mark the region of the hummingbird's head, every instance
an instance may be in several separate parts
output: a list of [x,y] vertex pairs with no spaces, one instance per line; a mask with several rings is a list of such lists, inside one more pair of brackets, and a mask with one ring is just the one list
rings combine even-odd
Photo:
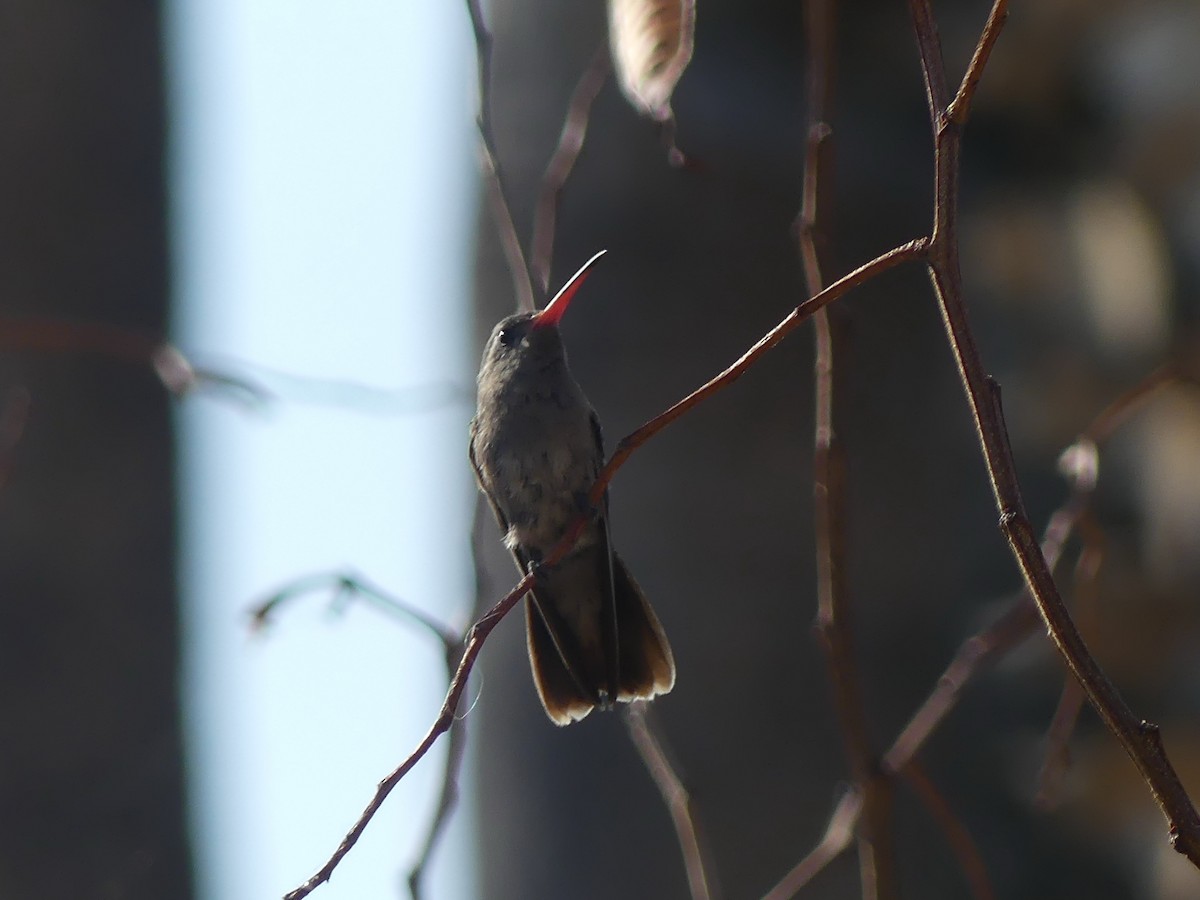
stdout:
[[535,374],[559,362],[566,361],[558,325],[574,295],[594,264],[606,251],[601,250],[586,262],[542,310],[517,314],[503,319],[495,326],[485,348],[479,379],[490,377],[506,380],[523,373]]
[[479,378],[491,377],[506,380],[522,373],[535,373],[565,356],[558,328],[554,325],[538,327],[538,312],[513,315],[502,320],[495,326],[487,343]]

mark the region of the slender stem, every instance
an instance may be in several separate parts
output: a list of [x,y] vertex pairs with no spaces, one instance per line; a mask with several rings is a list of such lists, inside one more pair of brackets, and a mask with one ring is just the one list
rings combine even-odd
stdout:
[[[439,714],[415,750],[394,770],[378,784],[374,795],[350,830],[324,865],[302,885],[285,895],[284,900],[301,900],[322,884],[328,881],[336,867],[357,842],[392,790],[427,753],[439,737],[450,729],[455,720],[455,714],[477,657],[489,634],[510,610],[535,584],[534,575],[526,574],[517,585],[472,626],[465,640],[465,645]],[[573,542],[579,535],[569,535]],[[570,545],[561,547],[563,553]],[[547,564],[557,561],[548,559]]]
[[981,672],[1034,632],[1038,619],[1034,608],[1023,595],[991,626],[963,642],[952,660],[938,680],[934,689],[914,714],[883,757],[882,767],[885,773],[892,775],[902,772],[958,703],[965,688]]
[[606,81],[610,70],[609,47],[605,44],[598,48],[574,89],[556,148],[545,170],[539,194],[533,226],[530,269],[534,286],[540,293],[542,302],[548,297],[550,269],[552,260],[557,210],[563,188],[578,158],[586,139],[592,104]]
[[492,71],[493,37],[486,25],[480,0],[467,0],[467,7],[473,31],[476,50],[478,97],[479,107],[476,121],[480,139],[481,160],[489,201],[512,278],[519,312],[534,310],[533,278],[523,252],[512,214],[512,210],[496,148],[492,114]]
[[[427,830],[425,840],[408,875],[408,884],[412,900],[419,900],[423,894],[423,882],[425,874],[459,800],[459,776],[465,756],[467,741],[467,725],[465,717],[457,717],[451,724],[448,735],[446,756],[444,762],[438,802]],[[456,652],[460,656],[464,646],[460,642],[456,648],[448,649],[446,659],[448,676],[452,679],[456,668]]]
[[711,857],[705,851],[691,797],[672,763],[650,720],[646,702],[638,702],[627,706],[624,717],[631,738],[660,793],[671,817],[683,858],[692,900],[711,900],[718,895],[714,878],[715,865]]
[[[1034,805],[1045,812],[1057,806],[1063,778],[1070,765],[1069,742],[1086,697],[1078,681],[1068,672],[1065,677],[1058,704],[1047,731],[1046,747],[1034,797]],[[1085,544],[1076,563],[1074,579],[1074,611],[1082,626],[1086,629],[1096,610],[1097,578],[1103,558],[1103,537],[1097,528],[1087,529],[1083,530]]]
[[956,95],[947,110],[947,118],[960,127],[966,123],[971,103],[995,43],[999,36],[1007,19],[1008,11],[1008,0],[996,0],[992,8],[978,43]]
[[904,777],[928,811],[941,828],[957,859],[975,900],[994,900],[995,894],[983,859],[978,847],[964,823],[954,812],[945,797],[919,763],[914,760],[904,770]]
[[166,390],[174,396],[183,396],[201,386],[226,387],[257,401],[267,400],[268,394],[261,387],[235,375],[194,367],[190,360],[175,346],[154,335],[102,323],[36,318],[12,318],[0,316],[0,352],[15,352],[91,354],[136,365],[148,366]]
[[[889,773],[899,773],[916,754],[956,703],[965,687],[977,674],[1032,634],[1040,620],[1027,584],[1008,611],[991,626],[965,641],[929,696],[909,721],[883,759],[883,769]],[[1088,513],[1097,482],[1097,445],[1108,440],[1117,428],[1161,389],[1179,375],[1173,368],[1171,378],[1164,377],[1164,369],[1159,368],[1114,399],[1098,414],[1064,455],[1072,452],[1087,459],[1085,463],[1076,462],[1067,470],[1073,488],[1065,502],[1051,516],[1044,531],[1040,548],[1042,556],[1051,572],[1059,565],[1067,542]]]
[[1112,433],[1143,407],[1145,402],[1165,387],[1182,382],[1197,383],[1194,378],[1175,364],[1168,363],[1155,370],[1117,397],[1098,414],[1081,434],[1079,440],[1087,440],[1098,445],[1105,442]]
[[853,839],[862,809],[862,794],[856,789],[851,789],[842,796],[830,817],[823,837],[808,855],[803,858],[772,888],[764,895],[763,900],[790,900],[816,876],[847,849]]
[[[853,618],[846,576],[846,528],[845,449],[835,425],[836,349],[842,338],[827,308],[814,313],[814,519],[816,540],[817,630],[824,644],[836,711],[852,779],[861,792],[862,809],[857,836],[861,889],[864,900],[895,897],[897,889],[890,821],[891,785],[876,776],[878,760],[868,732],[853,639]],[[818,241],[827,237],[826,211],[830,209],[832,130],[829,123],[833,92],[836,5],[835,0],[808,0],[804,6],[806,39],[807,139],[798,239],[808,295],[817,295],[824,286]]]
[[687,396],[622,439],[588,495],[593,502],[598,502],[614,474],[640,446],[702,402],[733,383],[754,365],[760,357],[775,347],[792,331],[815,313],[863,283],[900,264],[924,259],[928,239],[920,238],[891,249],[839,279],[798,306],[731,365]]
[[[1001,527],[1051,637],[1108,728],[1114,733],[1138,768],[1167,819],[1173,846],[1200,868],[1200,817],[1167,757],[1157,726],[1135,716],[1091,655],[1065,607],[1025,514],[1006,431],[998,386],[986,374],[968,322],[961,284],[956,227],[961,126],[947,117],[947,100],[939,39],[928,0],[908,0],[916,32],[935,140],[935,201],[934,224],[927,262],[933,287],[973,417],[999,513]],[[997,31],[1004,18],[989,16],[989,27]],[[965,101],[957,112],[958,121],[964,121],[968,111]],[[985,30],[981,43],[996,39]]]
[[348,572],[322,572],[293,579],[253,606],[250,612],[254,628],[265,627],[281,606],[306,594],[329,589],[366,599],[385,611],[399,618],[413,622],[435,636],[448,652],[461,645],[461,638],[454,630],[418,607],[391,594],[359,575]]

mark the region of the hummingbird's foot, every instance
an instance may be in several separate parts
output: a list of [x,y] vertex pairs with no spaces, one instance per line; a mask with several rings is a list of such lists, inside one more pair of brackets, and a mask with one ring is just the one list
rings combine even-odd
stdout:
[[539,582],[542,581],[548,572],[553,567],[545,564],[538,560],[529,560],[526,566],[526,572]]

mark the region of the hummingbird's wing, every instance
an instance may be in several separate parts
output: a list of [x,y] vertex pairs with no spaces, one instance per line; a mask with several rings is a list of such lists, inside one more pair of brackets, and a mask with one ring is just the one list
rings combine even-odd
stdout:
[[[606,489],[598,513],[599,531],[602,536],[600,551],[602,558],[602,592],[605,600],[601,615],[601,633],[606,662],[607,690],[608,704],[616,703],[619,693],[620,677],[620,654],[615,585],[614,556],[610,538],[608,508],[608,493]],[[602,466],[605,458],[602,426],[593,409],[590,414],[590,422],[596,446],[598,465]]]
[[[605,587],[606,602],[601,623],[607,663],[610,701],[648,700],[658,695],[667,693],[674,687],[675,667],[672,653],[661,624],[637,583],[611,545],[608,512],[608,494],[606,490],[599,515],[603,539],[603,555],[607,569]],[[602,429],[594,410],[590,419],[600,461],[605,459]]]

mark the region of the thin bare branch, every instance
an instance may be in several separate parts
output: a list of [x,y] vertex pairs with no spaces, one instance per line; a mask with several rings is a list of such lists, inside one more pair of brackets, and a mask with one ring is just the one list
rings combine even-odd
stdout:
[[481,164],[486,185],[489,202],[510,272],[519,311],[532,311],[535,307],[532,278],[513,219],[512,210],[496,147],[492,116],[492,66],[493,38],[485,22],[481,0],[466,0],[476,46],[478,96],[479,108],[476,121],[480,139]]
[[[340,609],[342,599],[362,599],[396,618],[418,625],[435,636],[442,643],[448,683],[453,677],[464,650],[463,638],[450,628],[422,610],[387,592],[357,574],[332,572],[316,574],[296,579],[277,590],[251,609],[253,628],[260,629],[266,626],[282,605],[312,592],[332,590],[331,606]],[[410,893],[414,900],[421,898],[424,875],[458,801],[458,778],[465,752],[466,724],[461,718],[451,724],[438,801],[426,833],[425,838],[408,878]]]
[[1190,375],[1174,364],[1169,363],[1158,368],[1109,403],[1089,424],[1080,435],[1077,444],[1086,439],[1098,445],[1106,442],[1116,430],[1145,405],[1159,390],[1174,384],[1195,381]]
[[[890,820],[891,785],[875,776],[877,757],[869,735],[853,643],[852,611],[846,579],[846,528],[845,451],[835,425],[836,355],[841,336],[826,308],[814,313],[815,358],[814,363],[815,420],[814,427],[814,528],[816,537],[817,629],[825,649],[835,707],[852,778],[863,796],[857,839],[861,887],[864,900],[896,897],[897,888]],[[832,153],[830,114],[832,108],[836,14],[835,0],[809,0],[804,4],[806,47],[807,138],[801,207],[797,232],[807,292],[813,297],[825,286],[817,243],[824,236],[832,182],[829,163]]]
[[[427,753],[440,736],[450,729],[476,659],[489,634],[518,601],[535,586],[535,576],[527,573],[512,590],[477,621],[467,635],[463,652],[455,671],[439,714],[415,750],[394,770],[379,783],[373,796],[353,826],[325,864],[302,885],[285,895],[284,900],[301,900],[322,884],[328,881],[336,867],[357,842],[392,790]],[[573,530],[548,558],[545,565],[556,563],[578,537],[584,522],[581,518],[579,529]]]
[[944,796],[918,762],[914,760],[905,768],[903,775],[925,807],[941,828],[957,859],[973,896],[977,900],[994,900],[995,894],[981,854],[965,823],[955,814]]
[[525,258],[502,184],[495,156],[490,148],[485,145],[481,149],[481,163],[487,196],[507,264],[511,275],[518,311],[532,311],[536,306],[526,267]]
[[[880,767],[882,776],[889,778],[905,773],[921,749],[959,701],[965,688],[980,674],[1035,632],[1040,620],[1026,588],[1017,598],[1002,617],[987,628],[965,640],[930,694],[914,714],[883,757]],[[1048,560],[1057,561],[1083,510],[1083,500],[1076,492],[1052,517],[1044,535],[1043,551]],[[817,858],[828,864],[835,856]],[[810,879],[817,872],[806,870]]]
[[[1062,782],[1070,764],[1069,742],[1086,698],[1077,680],[1068,672],[1065,677],[1059,701],[1047,732],[1045,752],[1033,801],[1035,807],[1045,812],[1057,807],[1061,794]],[[1096,613],[1098,586],[1097,578],[1104,554],[1104,537],[1094,525],[1091,529],[1083,528],[1085,544],[1076,563],[1074,577],[1074,612],[1084,630]]]
[[[438,802],[423,846],[409,874],[408,883],[412,900],[419,900],[423,895],[423,880],[429,864],[452,814],[457,807],[460,793],[459,780],[467,744],[467,717],[459,714],[450,726],[447,739],[448,745],[443,770]],[[482,615],[484,592],[481,588],[486,581],[486,575],[482,561],[480,539],[483,523],[492,521],[491,511],[481,492],[477,494],[472,526],[472,559],[476,585],[472,614],[473,619]],[[456,649],[447,648],[445,662],[449,680],[453,679],[464,646],[461,638]]]
[[[980,673],[1034,633],[1040,621],[1027,585],[1005,613],[991,625],[964,641],[949,665],[939,678],[936,687],[917,710],[883,757],[882,769],[892,776],[902,771],[916,755],[948,714],[957,704],[965,687]],[[1045,530],[1041,547],[1042,554],[1051,568],[1056,567],[1068,541],[1090,500],[1091,486],[1075,489],[1063,506],[1052,515]]]
[[[890,779],[905,772],[920,751],[959,701],[966,687],[980,674],[1035,632],[1040,620],[1027,585],[1003,615],[988,627],[964,641],[928,696],[899,734],[881,761],[881,775]],[[1050,568],[1056,567],[1074,530],[1087,511],[1095,484],[1094,478],[1072,478],[1072,492],[1064,503],[1051,517],[1044,532],[1041,550]],[[1126,407],[1125,397],[1135,392],[1131,389],[1097,417],[1096,422],[1105,420],[1112,410]],[[820,857],[828,862],[834,857]]]
[[861,813],[861,793],[852,787],[840,799],[832,813],[821,841],[769,891],[764,895],[763,900],[790,900],[833,861],[847,849],[853,839]]
[[149,368],[167,391],[176,396],[182,396],[202,386],[231,389],[256,401],[266,400],[268,395],[261,387],[233,374],[196,368],[178,348],[156,336],[130,329],[99,323],[52,319],[0,317],[0,352],[16,352],[89,354]]
[[947,110],[947,118],[960,127],[966,123],[972,101],[993,47],[1002,30],[1008,14],[1008,0],[995,0],[992,8],[964,77],[954,98]]
[[903,771],[957,703],[965,687],[981,672],[1034,632],[1038,621],[1036,610],[1023,594],[1002,617],[985,630],[967,639],[938,680],[935,688],[918,709],[884,756],[882,769],[891,776]]
[[671,817],[683,858],[692,900],[710,900],[720,895],[716,885],[714,861],[705,851],[691,797],[671,762],[651,721],[646,702],[636,702],[626,707],[624,718],[631,738],[660,793]]
[[[1194,378],[1173,363],[1158,368],[1119,395],[1100,411],[1060,457],[1060,467],[1074,485],[1074,497],[1079,497],[1079,522],[1087,524],[1086,505],[1096,487],[1099,471],[1099,445],[1105,442],[1163,389],[1173,384],[1196,383]],[[1070,761],[1067,743],[1085,697],[1083,688],[1068,674],[1046,737],[1046,752],[1038,778],[1038,787],[1032,802],[1041,810],[1055,809],[1062,790],[1062,780]],[[1085,545],[1075,566],[1076,610],[1090,612],[1096,605],[1097,577],[1103,558],[1103,535],[1094,526],[1085,536]]]
[[577,160],[585,141],[593,102],[606,81],[610,71],[610,60],[607,44],[602,44],[597,50],[587,68],[581,76],[573,92],[557,145],[543,176],[533,224],[530,271],[535,289],[539,291],[543,302],[548,295],[557,212],[563,188]]
[[256,629],[265,628],[281,606],[302,596],[319,591],[333,590],[335,599],[342,594],[367,600],[380,609],[401,619],[415,623],[435,636],[448,651],[461,647],[462,639],[454,630],[419,608],[393,595],[359,575],[347,572],[322,572],[294,579],[251,607],[252,626]]
[[1200,816],[1165,753],[1158,727],[1135,715],[1092,656],[1063,603],[1025,513],[1007,434],[998,385],[985,373],[969,322],[963,297],[956,226],[961,128],[947,118],[947,101],[939,38],[928,0],[908,0],[920,51],[935,144],[935,196],[934,219],[927,266],[976,428],[1000,517],[1001,527],[1051,637],[1108,728],[1114,733],[1143,776],[1168,822],[1172,845],[1200,868]]
[[457,807],[460,795],[459,780],[467,744],[467,724],[465,718],[457,717],[451,725],[448,733],[446,757],[444,763],[438,802],[424,842],[408,877],[408,884],[412,900],[419,900],[424,894],[424,878],[433,855],[443,836],[452,814]]
[[[883,769],[890,773],[899,773],[916,754],[957,701],[968,682],[979,673],[1033,633],[1040,621],[1027,584],[1009,610],[992,625],[965,641],[929,696],[896,739],[883,760]],[[1106,442],[1119,426],[1172,379],[1164,375],[1168,368],[1159,368],[1117,397],[1102,410],[1063,455],[1063,469],[1073,487],[1066,500],[1050,517],[1042,538],[1041,553],[1051,571],[1057,567],[1069,539],[1089,511],[1098,476],[1098,444]]]
[[770,351],[792,331],[815,313],[861,284],[900,264],[924,259],[927,243],[924,237],[893,248],[847,274],[801,304],[731,365],[702,386],[622,439],[599,476],[588,497],[597,503],[614,474],[635,450],[697,405],[734,382],[753,366],[761,356]]
[[928,109],[935,122],[945,109],[949,99],[946,86],[944,64],[938,27],[929,3],[924,0],[909,0],[909,9],[915,28]]

